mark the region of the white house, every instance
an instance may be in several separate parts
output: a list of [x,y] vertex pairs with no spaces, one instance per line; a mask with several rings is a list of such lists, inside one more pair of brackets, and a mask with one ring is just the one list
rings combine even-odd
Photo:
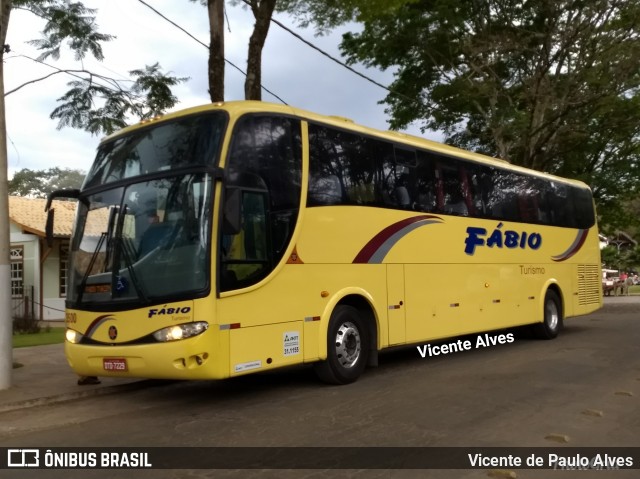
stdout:
[[51,247],[47,245],[45,237],[46,214],[44,210],[47,200],[9,196],[10,237],[12,312],[13,316],[28,313],[37,319],[50,320],[64,320],[64,306],[67,284],[66,278],[68,259],[69,240],[75,215],[76,202],[54,201],[55,217],[54,241]]

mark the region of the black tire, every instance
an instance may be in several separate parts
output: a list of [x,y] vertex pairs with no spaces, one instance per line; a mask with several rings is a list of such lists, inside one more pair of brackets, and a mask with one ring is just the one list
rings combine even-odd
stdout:
[[543,322],[534,325],[533,328],[534,335],[539,339],[544,339],[548,340],[557,337],[563,326],[563,314],[561,301],[557,293],[549,288],[545,295],[543,315],[544,315]]
[[317,376],[326,383],[342,385],[355,382],[365,370],[369,353],[369,332],[358,310],[352,306],[344,305],[338,305],[333,312],[330,319],[327,338],[327,359],[314,365]]

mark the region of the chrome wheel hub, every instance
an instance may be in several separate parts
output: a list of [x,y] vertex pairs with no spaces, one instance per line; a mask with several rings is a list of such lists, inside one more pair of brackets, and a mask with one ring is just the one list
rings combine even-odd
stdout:
[[335,340],[335,349],[337,358],[342,367],[347,368],[353,367],[357,362],[361,353],[361,337],[359,331],[353,323],[349,322],[345,322],[339,327]]
[[559,321],[559,312],[556,303],[553,301],[547,301],[545,308],[545,314],[548,326],[552,330],[557,329]]

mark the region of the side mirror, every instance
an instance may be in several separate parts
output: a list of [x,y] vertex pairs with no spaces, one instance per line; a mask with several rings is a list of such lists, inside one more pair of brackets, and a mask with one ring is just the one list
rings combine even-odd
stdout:
[[222,230],[223,234],[230,235],[238,234],[242,228],[242,190],[234,187],[228,187],[225,191]]
[[64,189],[62,190],[57,190],[49,193],[44,211],[47,212],[47,216],[45,228],[45,236],[47,245],[50,249],[53,245],[54,235],[54,213],[55,209],[51,207],[53,199],[60,198],[78,199],[80,196],[80,189]]
[[80,189],[68,189],[66,190],[57,190],[50,193],[47,198],[47,202],[45,207],[45,211],[48,211],[50,208],[53,200],[57,198],[61,198],[78,199],[80,194]]
[[50,248],[53,246],[54,234],[54,217],[55,209],[51,208],[47,210],[47,216],[45,228],[46,242],[48,247]]

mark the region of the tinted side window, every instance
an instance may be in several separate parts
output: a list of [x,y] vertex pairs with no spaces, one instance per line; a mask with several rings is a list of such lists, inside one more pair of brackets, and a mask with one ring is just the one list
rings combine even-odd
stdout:
[[[372,168],[366,145],[362,142],[355,142],[351,135],[346,133],[309,125],[310,161],[310,173],[307,205],[312,206],[345,204],[347,183],[355,182],[362,188],[361,197],[357,197],[362,204],[369,203],[367,194],[368,186],[373,184],[369,172]],[[347,148],[355,149],[348,155],[354,160],[359,157],[358,165],[350,165],[344,160],[348,153]],[[371,195],[374,190],[371,186]]]
[[433,159],[433,155],[423,151],[417,151],[416,186],[416,196],[415,209],[424,212],[434,212],[438,211],[438,204],[436,183],[437,183],[435,167]]
[[310,157],[310,172],[309,189],[307,202],[308,206],[342,205],[346,204],[391,207],[401,207],[401,202],[407,204],[406,196],[396,191],[398,186],[403,180],[403,175],[408,174],[408,168],[395,162],[393,144],[340,130],[318,125],[309,124]]
[[310,170],[308,206],[339,205],[364,205],[508,221],[578,228],[590,228],[595,222],[590,190],[501,168],[459,159],[424,150],[416,150],[410,147],[319,125],[309,124]]
[[580,228],[587,228],[595,224],[595,215],[592,195],[590,190],[583,188],[573,188],[572,192],[575,211],[576,226]]
[[574,227],[576,226],[574,205],[571,199],[570,194],[571,189],[569,185],[559,183],[551,182],[551,191],[549,197],[549,201],[551,224],[554,226],[563,226]]
[[266,185],[270,194],[270,206],[273,211],[279,211],[298,207],[299,203],[301,187],[301,144],[300,125],[299,121],[283,117],[255,116],[244,116],[236,125],[227,164],[227,180],[234,184],[237,180],[239,174],[254,174],[260,177]]
[[448,158],[443,161],[439,161],[436,165],[436,170],[438,181],[437,185],[438,199],[438,208],[442,213],[460,216],[469,216],[469,206],[467,201],[468,195],[468,187],[466,173],[461,163],[455,160],[451,161]]
[[281,259],[291,239],[297,219],[300,205],[302,166],[300,121],[291,118],[260,115],[250,115],[240,119],[236,125],[225,170],[225,185],[229,193],[232,189],[241,190],[241,229],[231,234],[223,234],[221,238],[221,291],[248,286],[267,276]]

